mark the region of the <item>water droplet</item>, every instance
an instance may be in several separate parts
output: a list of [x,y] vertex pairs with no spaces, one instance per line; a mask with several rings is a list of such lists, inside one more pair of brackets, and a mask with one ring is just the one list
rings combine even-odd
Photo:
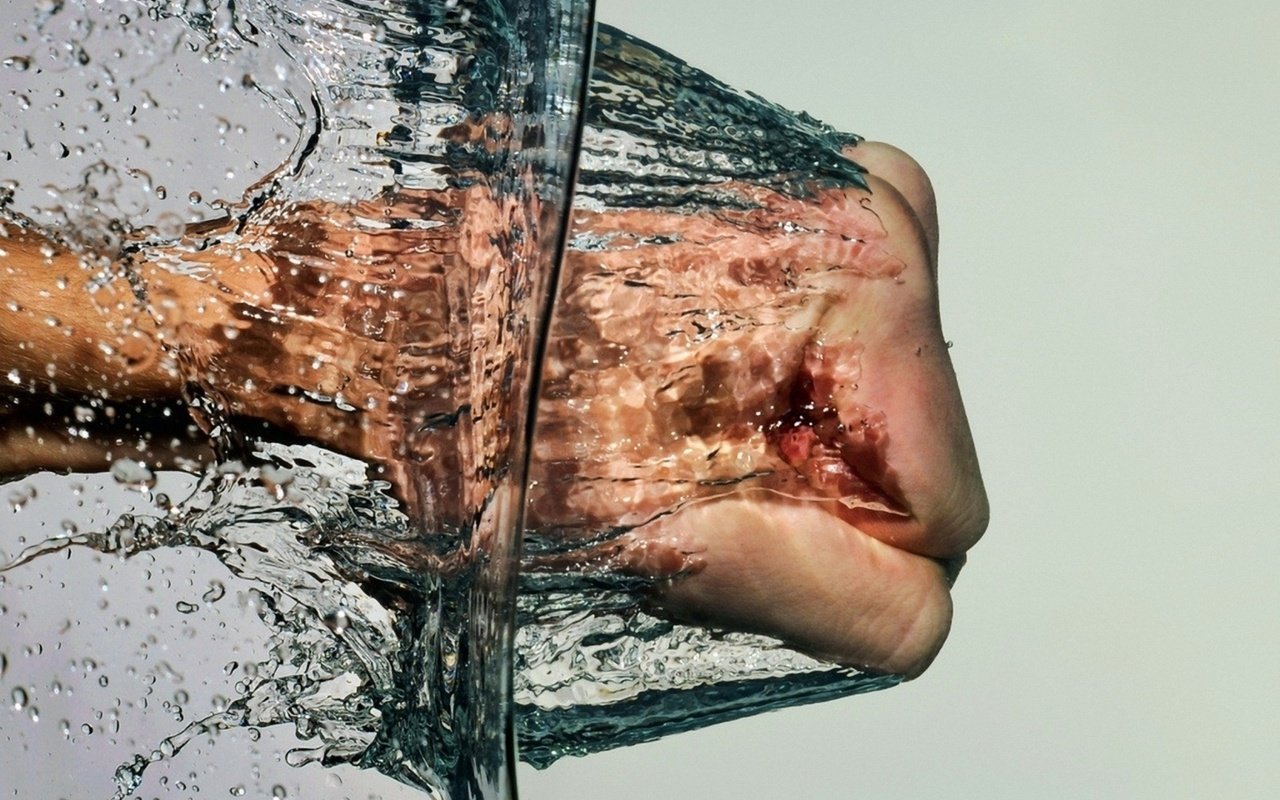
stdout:
[[94,728],[89,723],[83,723],[80,728],[81,732],[86,735],[92,735],[94,732]]
[[66,158],[70,153],[69,149],[63,142],[55,142],[50,145],[50,154],[59,159]]
[[196,604],[185,601],[179,601],[174,605],[177,611],[184,614],[189,614],[194,612],[199,609]]
[[9,382],[16,385],[21,382],[21,374],[16,368],[10,370],[6,376]]
[[[161,237],[175,239],[181,237],[185,230],[185,221],[177,214],[170,212],[165,212],[157,216],[155,224],[156,233]],[[163,198],[161,193],[157,191],[157,196]]]
[[155,483],[155,475],[150,469],[140,462],[127,458],[122,458],[113,463],[111,469],[112,478],[119,484],[132,488],[151,488]]
[[40,17],[41,23],[46,22],[48,18],[56,14],[61,11],[64,5],[64,0],[39,0],[35,4],[35,9]]
[[202,202],[202,196],[199,192],[193,191],[188,195],[188,200],[191,205],[196,205]]
[[23,56],[10,56],[3,61],[4,65],[17,71],[27,71],[31,66],[32,61],[29,57]]
[[11,698],[13,709],[20,711],[26,707],[29,701],[29,698],[25,690],[20,687],[12,689]]
[[208,590],[202,596],[202,600],[206,603],[214,603],[221,599],[225,596],[226,590],[224,584],[216,580],[210,581]]
[[349,616],[345,609],[340,608],[324,616],[323,621],[326,626],[337,635],[342,635],[349,626],[350,622]]
[[240,797],[244,796],[246,791],[244,786],[237,785],[229,790],[229,794],[234,797]]
[[167,198],[167,188],[163,185],[158,185],[154,188],[154,192],[157,198],[162,200]]
[[13,512],[18,512],[22,510],[32,498],[31,494],[19,490],[15,490],[9,493],[7,500]]
[[271,796],[273,800],[284,800],[287,796],[286,789],[281,785],[274,785],[271,790]]
[[292,470],[271,465],[264,465],[259,472],[260,483],[280,501],[284,498],[286,488],[295,480],[295,475]]

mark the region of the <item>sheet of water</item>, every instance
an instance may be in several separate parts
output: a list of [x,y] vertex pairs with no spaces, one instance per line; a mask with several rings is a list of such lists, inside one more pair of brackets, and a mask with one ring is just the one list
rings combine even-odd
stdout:
[[[68,752],[80,759],[66,791],[69,796],[185,796],[196,791],[251,796],[398,796],[395,781],[444,796],[504,792],[501,757],[477,752],[475,728],[501,732],[506,711],[477,700],[500,701],[505,670],[501,636],[501,576],[477,584],[475,520],[492,532],[512,524],[512,473],[492,467],[498,453],[518,456],[518,434],[483,423],[513,417],[518,401],[492,407],[471,426],[472,462],[417,460],[410,470],[440,503],[405,507],[404,477],[272,429],[244,428],[224,389],[196,395],[225,427],[220,461],[182,473],[154,472],[134,458],[111,459],[107,476],[25,480],[5,486],[16,512],[0,543],[10,564],[0,578],[1,684],[16,725],[4,725],[6,753]],[[213,216],[266,218],[280,230],[330,225],[317,209],[349,206],[393,183],[418,200],[459,188],[440,167],[482,150],[452,131],[468,114],[456,98],[423,105],[422,87],[465,68],[450,37],[391,59],[352,41],[383,44],[426,23],[370,5],[368,30],[319,29],[287,8],[128,6],[131,10],[90,30],[52,6],[12,70],[27,76],[45,58],[107,92],[61,112],[57,88],[13,90],[8,99],[69,118],[118,106],[132,122],[106,136],[62,123],[59,137],[7,152],[11,161],[31,158],[54,191],[42,193],[33,181],[10,181],[8,203],[37,224],[62,228],[68,244],[94,255],[145,238],[144,253],[166,252],[198,276],[208,239],[192,240],[184,224]],[[889,686],[897,681],[817,661],[764,636],[674,624],[646,603],[651,581],[592,566],[522,574],[514,681],[522,757],[538,765],[772,708]],[[728,87],[617,31],[601,29],[578,190],[578,209],[598,215],[641,206],[687,215],[722,209],[750,211],[753,187],[800,199],[826,186],[860,186],[860,170],[839,153],[850,138]],[[226,170],[206,179],[184,137],[191,120],[171,110],[191,103],[190,89],[118,55],[107,43],[156,30],[181,71],[217,76],[216,91],[256,105],[255,114],[213,121]],[[456,426],[465,403],[424,379],[471,347],[423,353],[421,328],[411,360],[400,361],[415,387],[387,381],[373,401],[407,396],[417,424],[392,429],[412,453],[466,453]],[[264,32],[349,56],[299,68],[261,52]],[[531,556],[568,552],[584,536],[608,539],[619,525],[584,532],[548,525],[528,533]],[[298,387],[304,401],[346,414],[364,407],[369,398]],[[99,156],[96,141],[148,151],[146,172]],[[457,687],[487,653],[495,672],[471,695]],[[582,230],[571,238],[572,255],[610,249],[611,243]],[[241,227],[220,240],[231,247],[264,246]],[[49,782],[44,769],[29,771],[14,796]],[[113,71],[138,70],[109,84],[95,65],[114,56]],[[425,228],[420,204],[413,217],[393,214],[398,229]],[[440,13],[480,12],[491,6],[442,3]],[[270,174],[241,200],[244,178]],[[478,497],[470,514],[449,504],[463,497]],[[490,377],[504,370],[480,362],[471,374]],[[731,491],[744,475],[714,484],[716,492]],[[267,360],[259,384],[283,362]],[[251,155],[267,150],[280,166]],[[547,140],[564,142],[563,124]]]

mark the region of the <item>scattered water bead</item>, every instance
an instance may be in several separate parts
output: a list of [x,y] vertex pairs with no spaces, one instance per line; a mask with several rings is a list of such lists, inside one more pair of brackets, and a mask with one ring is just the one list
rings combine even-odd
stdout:
[[325,625],[334,633],[341,636],[346,631],[350,624],[350,616],[346,610],[340,608],[324,616],[323,620]]
[[7,501],[12,511],[16,513],[22,510],[31,499],[31,495],[26,492],[19,490],[13,490],[8,494]]
[[110,474],[117,483],[130,488],[151,488],[155,483],[155,475],[147,466],[133,459],[127,458],[121,458],[112,463]]
[[208,588],[202,596],[202,601],[211,604],[216,602],[224,597],[226,592],[225,586],[221,581],[215,580],[211,580]]
[[186,601],[179,601],[175,603],[175,607],[178,612],[184,614],[191,614],[198,610],[198,606],[196,604]]
[[[156,219],[154,230],[158,236],[168,239],[176,239],[182,236],[185,229],[186,222],[180,215],[170,212],[163,212]],[[157,196],[163,200],[163,186],[157,190]]]
[[277,784],[271,788],[271,796],[272,800],[284,800],[288,796],[285,787]]
[[10,697],[13,709],[19,711],[25,709],[29,701],[29,697],[26,691],[22,687],[17,687],[12,690]]
[[295,478],[294,470],[273,465],[264,465],[259,472],[259,478],[264,487],[268,489],[279,501],[285,498],[286,491]]

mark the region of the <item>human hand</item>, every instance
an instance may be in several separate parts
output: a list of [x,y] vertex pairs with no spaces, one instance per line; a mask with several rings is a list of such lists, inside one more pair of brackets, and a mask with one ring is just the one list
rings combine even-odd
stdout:
[[[567,542],[582,538],[582,548],[534,559],[534,568],[560,569],[583,564],[660,578],[656,604],[673,616],[722,628],[769,634],[807,651],[846,664],[915,677],[934,659],[952,619],[949,589],[966,551],[986,529],[987,502],[938,317],[936,270],[937,229],[932,190],[916,164],[891,147],[864,142],[849,154],[869,170],[870,194],[855,189],[828,191],[800,204],[773,197],[755,218],[659,220],[643,211],[584,220],[594,233],[631,237],[613,252],[571,256],[548,361],[535,460],[531,528],[556,528]],[[613,524],[635,528],[593,545],[594,532]],[[658,225],[668,238],[652,239]],[[692,318],[693,331],[677,330]]]

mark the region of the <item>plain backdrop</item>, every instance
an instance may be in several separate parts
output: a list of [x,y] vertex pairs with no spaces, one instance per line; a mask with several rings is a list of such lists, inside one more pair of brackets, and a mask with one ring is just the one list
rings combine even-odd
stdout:
[[520,775],[522,800],[764,800],[768,798],[1270,799],[1280,796],[1279,585],[1280,391],[1280,47],[1280,5],[1271,0],[1208,3],[1081,0],[1072,3],[803,0],[599,0],[599,17],[657,44],[735,85],[912,153],[934,177],[942,221],[942,312],[992,502],[994,520],[956,586],[957,617],[950,641],[929,673],[917,681],[883,693],[765,715]]
[[1280,427],[1275,409],[1280,388],[1280,47],[1280,5],[1273,2],[931,2],[600,0],[598,17],[675,53],[730,83],[836,125],[907,149],[928,169],[940,200],[942,312],[993,506],[993,521],[956,587],[957,616],[949,644],[927,675],[888,692],[756,717],[646,745],[520,773],[523,800],[750,800],[769,798],[1279,798],[1280,564]]

